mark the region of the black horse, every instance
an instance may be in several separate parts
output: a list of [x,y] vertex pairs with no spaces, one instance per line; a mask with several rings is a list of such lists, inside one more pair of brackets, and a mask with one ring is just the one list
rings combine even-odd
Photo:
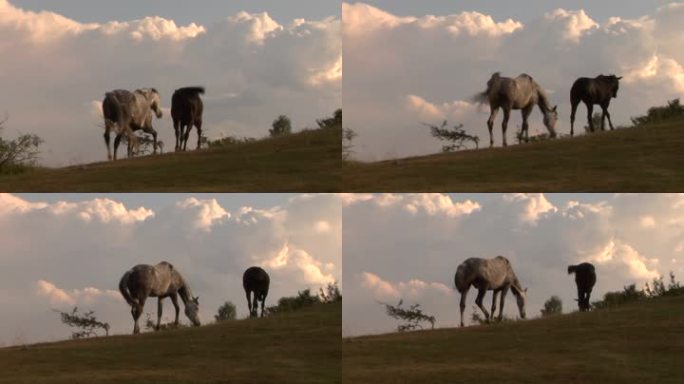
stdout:
[[[260,267],[253,266],[246,270],[243,275],[243,285],[246,294],[250,316],[251,317],[257,317],[258,306],[259,300],[261,303],[261,317],[264,317],[264,305],[266,297],[267,297],[270,283],[269,275]],[[254,294],[250,299],[250,293]]]
[[616,98],[619,87],[619,80],[623,77],[618,77],[614,75],[604,76],[606,75],[600,75],[595,78],[587,78],[583,77],[576,80],[571,89],[571,136],[574,135],[574,127],[575,115],[578,104],[582,101],[587,107],[588,124],[591,132],[595,132],[592,119],[593,111],[593,105],[598,104],[602,109],[601,130],[604,130],[605,124],[605,119],[607,116],[611,131],[614,129],[608,109],[610,104],[611,98]]
[[204,87],[184,87],[176,90],[172,97],[172,105],[171,112],[176,138],[176,142],[175,151],[186,150],[190,132],[193,126],[197,127],[197,133],[198,137],[197,144],[197,149],[200,148],[202,132],[202,125],[203,103],[199,95],[205,92]]
[[590,297],[592,289],[596,282],[596,275],[594,266],[589,263],[580,263],[582,264],[568,266],[568,274],[575,273],[575,281],[577,286],[578,296],[578,304],[580,311],[588,311],[590,308]]

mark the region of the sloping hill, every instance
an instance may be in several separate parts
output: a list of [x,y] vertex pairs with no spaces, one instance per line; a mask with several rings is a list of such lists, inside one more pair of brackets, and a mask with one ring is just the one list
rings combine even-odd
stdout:
[[351,162],[344,164],[342,174],[345,191],[388,192],[446,191],[471,192],[615,192],[684,191],[684,121],[679,120],[650,126],[602,132],[596,134],[500,148],[475,150],[385,161],[374,163]]
[[341,129],[317,129],[290,135],[220,148],[182,153],[170,153],[158,156],[148,156],[111,162],[103,162],[56,169],[40,168],[18,175],[0,175],[0,192],[145,192],[186,191],[201,192],[332,192],[341,190]]
[[343,383],[349,383],[629,383],[684,383],[684,371],[681,364],[684,353],[684,296],[653,299],[622,306],[618,308],[489,326],[471,327],[343,339]]
[[340,359],[341,321],[341,303],[319,305],[293,313],[265,318],[235,321],[214,325],[135,336],[119,336],[0,349],[0,383],[252,383],[339,383],[341,379]]

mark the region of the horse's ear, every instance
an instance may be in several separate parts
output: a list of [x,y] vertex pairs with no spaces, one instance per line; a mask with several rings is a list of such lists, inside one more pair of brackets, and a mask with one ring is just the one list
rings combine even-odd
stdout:
[[553,112],[557,112],[557,106],[558,105],[554,106],[552,110]]
[[197,305],[199,301],[199,296],[195,297],[194,296],[193,300]]
[[527,293],[528,288],[526,288],[528,287],[524,288],[524,292]]
[[617,76],[617,80],[619,80],[623,78],[623,76],[619,76],[618,78]]

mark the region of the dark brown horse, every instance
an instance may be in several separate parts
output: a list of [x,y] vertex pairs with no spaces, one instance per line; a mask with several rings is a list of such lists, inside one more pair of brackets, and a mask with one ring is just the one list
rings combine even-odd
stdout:
[[203,103],[199,95],[205,92],[204,87],[184,87],[176,90],[172,97],[172,105],[171,112],[176,138],[176,142],[175,151],[186,150],[190,132],[194,125],[197,129],[197,149],[200,148],[202,133],[202,125]]
[[[264,317],[264,305],[266,297],[267,297],[270,283],[269,275],[260,267],[253,266],[246,270],[243,275],[243,287],[245,291],[247,299],[250,317],[257,317],[258,306],[259,300],[261,303],[261,317]],[[254,294],[251,299],[250,293]]]
[[605,119],[607,116],[611,131],[614,129],[608,109],[610,104],[611,98],[616,98],[619,87],[619,80],[623,77],[618,77],[614,75],[605,76],[601,74],[595,78],[589,78],[583,77],[576,80],[571,89],[571,136],[574,135],[574,125],[576,110],[581,100],[587,107],[588,124],[591,132],[595,130],[592,119],[593,111],[593,105],[598,104],[602,109],[601,130],[605,130]]
[[578,296],[578,304],[580,311],[588,311],[590,308],[590,298],[591,292],[596,282],[596,275],[594,266],[589,263],[580,263],[582,264],[568,266],[568,274],[575,273],[575,281],[577,286]]

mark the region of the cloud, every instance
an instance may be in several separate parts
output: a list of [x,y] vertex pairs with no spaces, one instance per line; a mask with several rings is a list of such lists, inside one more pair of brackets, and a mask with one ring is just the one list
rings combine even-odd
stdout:
[[[60,165],[105,159],[99,105],[108,90],[154,87],[160,91],[162,106],[168,109],[172,92],[181,86],[206,85],[204,123],[206,134],[212,139],[228,136],[265,137],[274,117],[283,112],[290,117],[296,130],[315,126],[315,119],[330,115],[341,103],[342,54],[339,17],[311,20],[299,19],[289,25],[283,25],[265,12],[254,14],[243,12],[230,15],[211,25],[177,25],[175,21],[152,15],[139,20],[98,23],[82,23],[51,12],[29,12],[3,0],[0,4],[0,32],[5,37],[0,46],[0,53],[5,59],[0,64],[4,87],[13,91],[0,96],[0,103],[9,116],[4,135],[31,132],[44,138],[42,158],[47,165]],[[169,113],[153,123],[163,141],[173,141],[173,130]]]
[[356,197],[345,195],[342,198],[345,205],[349,205],[367,202],[371,202],[380,207],[389,207],[400,206],[405,210],[415,215],[420,213],[430,215],[428,216],[442,215],[453,218],[471,214],[477,211],[482,207],[476,202],[469,200],[458,202],[454,202],[450,196],[444,194],[432,193],[426,194],[389,194],[367,195],[363,194]]
[[40,296],[47,297],[52,305],[62,308],[65,306],[74,306],[78,304],[91,305],[97,300],[104,298],[111,300],[122,302],[123,298],[119,292],[115,290],[102,290],[92,287],[88,287],[81,289],[76,289],[69,291],[59,288],[49,281],[41,280],[36,281],[36,293]]
[[214,223],[224,219],[230,218],[230,214],[220,206],[216,199],[200,200],[194,197],[190,197],[176,204],[178,207],[183,209],[192,211],[194,216],[194,224],[196,228],[209,231]]
[[[611,103],[612,120],[619,125],[630,124],[630,117],[646,113],[648,108],[681,96],[684,91],[684,53],[679,49],[684,43],[681,22],[684,12],[683,3],[676,2],[653,10],[643,17],[628,19],[616,16],[599,22],[583,9],[556,9],[523,23],[517,20],[499,20],[481,12],[462,12],[457,14],[399,16],[364,3],[343,4],[343,38],[345,42],[345,124],[359,133],[355,143],[355,158],[369,161],[439,152],[440,144],[421,123],[439,124],[446,119],[450,125],[463,124],[466,131],[483,139],[489,135],[486,123],[490,109],[472,104],[472,97],[483,90],[492,73],[501,72],[503,76],[514,77],[522,73],[530,74],[547,92],[553,104],[558,106],[560,119],[556,130],[562,133],[569,133],[569,90],[575,78],[614,73],[623,77],[617,99]],[[530,119],[530,134],[545,132],[540,113],[535,107]],[[515,112],[509,124],[508,136],[520,125],[520,114]],[[494,135],[495,145],[502,143],[499,114]]]
[[506,202],[522,205],[522,211],[520,215],[521,220],[531,225],[536,225],[539,219],[545,214],[551,212],[555,213],[559,210],[546,199],[545,195],[540,193],[538,194],[530,194],[516,193],[514,194],[504,195],[503,198]]

